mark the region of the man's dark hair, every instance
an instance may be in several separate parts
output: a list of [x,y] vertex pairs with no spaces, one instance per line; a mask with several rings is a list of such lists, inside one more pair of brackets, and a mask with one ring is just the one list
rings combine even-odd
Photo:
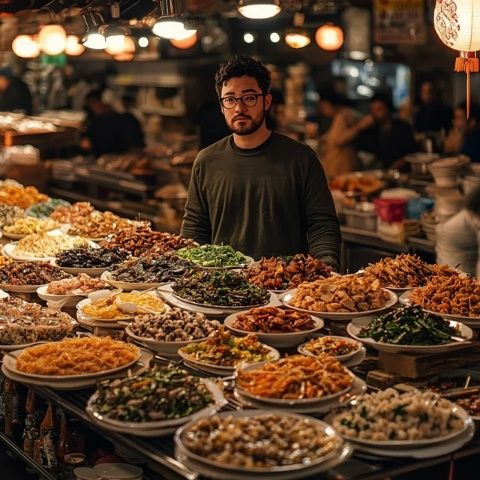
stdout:
[[370,98],[370,103],[376,102],[380,102],[384,104],[389,110],[392,114],[395,110],[391,96],[391,95],[384,93],[376,93],[375,95]]
[[270,72],[268,70],[263,64],[250,57],[238,55],[235,55],[221,65],[215,75],[215,85],[218,96],[221,97],[221,90],[225,82],[233,78],[244,76],[248,76],[254,78],[257,82],[264,95],[270,92],[271,80]]

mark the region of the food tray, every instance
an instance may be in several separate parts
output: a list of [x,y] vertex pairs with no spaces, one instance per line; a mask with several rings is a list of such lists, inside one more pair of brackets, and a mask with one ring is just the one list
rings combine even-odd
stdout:
[[379,309],[360,312],[320,312],[294,307],[289,303],[296,293],[297,289],[295,289],[283,296],[282,301],[285,306],[291,309],[317,316],[334,321],[346,321],[355,318],[375,315],[385,311],[394,306],[397,302],[398,298],[396,294],[388,290],[382,289],[388,292],[390,299],[386,302],[385,306]]
[[375,350],[383,352],[400,353],[398,352],[417,354],[442,353],[448,352],[457,348],[463,348],[468,341],[472,340],[473,336],[473,330],[460,322],[450,321],[450,326],[459,329],[459,335],[466,340],[466,342],[454,341],[446,344],[436,345],[403,345],[391,344],[383,342],[378,342],[370,338],[362,338],[358,335],[362,329],[370,324],[371,320],[359,318],[348,324],[347,331],[350,336],[356,340]]
[[135,290],[144,290],[159,287],[167,284],[169,282],[155,282],[151,283],[139,282],[126,282],[114,280],[110,271],[105,271],[101,274],[100,278],[111,285],[117,288],[128,291]]
[[77,275],[81,273],[84,273],[92,277],[97,277],[107,270],[107,267],[97,268],[81,268],[67,267],[61,266],[57,264],[56,259],[54,259],[51,263],[61,269],[67,273],[74,275]]
[[324,327],[324,323],[322,319],[312,316],[311,317],[315,323],[315,327],[312,329],[298,332],[280,333],[272,333],[250,332],[234,328],[233,325],[238,315],[248,312],[248,310],[244,310],[246,311],[230,314],[224,321],[225,326],[237,336],[245,336],[249,334],[255,334],[260,342],[264,343],[273,347],[295,347],[300,343],[304,342],[309,338],[316,335],[318,331]]
[[[346,337],[330,335],[325,335],[325,337],[332,338],[349,342],[355,344],[357,347],[357,349],[347,354],[341,355],[333,355],[336,359],[343,363],[346,362],[354,357],[359,354],[362,348],[362,343],[356,340]],[[311,352],[306,349],[308,341],[298,346],[297,350],[301,355],[309,356],[314,358],[318,358],[318,356]]]
[[18,285],[4,284],[0,284],[0,289],[7,292],[26,293],[33,293],[37,292],[38,289],[43,286],[47,286],[47,284],[43,285]]

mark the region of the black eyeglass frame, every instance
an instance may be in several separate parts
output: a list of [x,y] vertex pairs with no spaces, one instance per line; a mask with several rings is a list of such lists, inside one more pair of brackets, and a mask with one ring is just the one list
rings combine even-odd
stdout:
[[[228,96],[219,98],[219,101],[222,107],[228,110],[235,108],[239,101],[241,101],[242,105],[248,108],[256,106],[258,102],[258,97],[263,97],[267,95],[268,94],[260,93],[247,93],[249,94],[245,94],[240,97]],[[248,96],[253,96],[255,97],[255,101],[252,105],[248,105],[244,102],[243,98]],[[235,100],[235,104],[230,107],[228,107],[224,104],[224,100],[226,100],[227,99],[233,99]]]

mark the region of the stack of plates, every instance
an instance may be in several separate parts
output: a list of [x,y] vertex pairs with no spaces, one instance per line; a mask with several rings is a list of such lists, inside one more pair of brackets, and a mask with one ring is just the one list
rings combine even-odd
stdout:
[[468,158],[463,156],[459,156],[457,157],[450,157],[435,161],[430,164],[430,171],[434,178],[436,185],[440,187],[457,187],[459,177],[463,168],[468,162]]
[[213,403],[194,414],[177,419],[145,422],[135,422],[121,421],[109,418],[98,411],[94,403],[98,393],[94,393],[90,398],[87,403],[86,411],[96,424],[107,430],[111,430],[132,435],[144,437],[155,437],[167,435],[173,433],[180,426],[186,423],[200,418],[212,416],[224,406],[227,402],[218,386],[212,381],[205,379],[199,379],[211,392],[213,399]]
[[72,390],[88,388],[95,385],[97,381],[118,376],[124,377],[127,369],[133,375],[139,374],[147,369],[153,357],[151,353],[145,350],[141,350],[138,358],[121,367],[94,373],[60,376],[25,373],[17,369],[17,358],[23,351],[23,349],[6,354],[3,358],[3,361],[1,369],[4,375],[12,380],[25,384],[37,385],[60,390]]
[[431,212],[426,212],[428,213],[423,214],[420,221],[422,229],[429,240],[434,241],[436,240],[436,228],[439,222],[435,215]]
[[353,444],[356,451],[381,457],[396,458],[409,458],[422,459],[438,457],[449,454],[459,449],[473,438],[475,431],[474,422],[462,408],[455,406],[452,412],[456,414],[463,420],[464,425],[462,429],[443,437],[423,440],[399,441],[377,441],[367,440],[344,436],[344,438]]
[[[341,442],[337,449],[328,453],[323,457],[316,459],[310,463],[306,463],[264,468],[258,467],[239,467],[226,463],[209,459],[198,455],[188,450],[184,444],[183,439],[195,422],[194,420],[179,429],[175,435],[175,452],[176,458],[191,470],[198,473],[207,478],[227,480],[286,480],[310,477],[333,468],[343,462],[351,455],[353,450],[349,444]],[[225,412],[218,415],[222,417],[230,416],[251,418],[256,416],[265,415],[266,411],[250,410],[245,411]],[[334,429],[320,420],[309,418],[309,422],[315,423],[326,435],[333,437],[338,435]],[[292,414],[287,415],[304,418],[303,416]]]

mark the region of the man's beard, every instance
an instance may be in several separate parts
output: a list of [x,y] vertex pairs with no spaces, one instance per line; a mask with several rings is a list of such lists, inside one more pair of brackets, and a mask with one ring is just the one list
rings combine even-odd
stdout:
[[[265,110],[263,110],[259,118],[254,119],[250,116],[240,114],[233,118],[231,123],[228,125],[232,132],[240,136],[245,136],[253,133],[257,131],[262,125],[265,119]],[[235,126],[235,121],[238,119],[250,120],[250,123],[239,126]]]

